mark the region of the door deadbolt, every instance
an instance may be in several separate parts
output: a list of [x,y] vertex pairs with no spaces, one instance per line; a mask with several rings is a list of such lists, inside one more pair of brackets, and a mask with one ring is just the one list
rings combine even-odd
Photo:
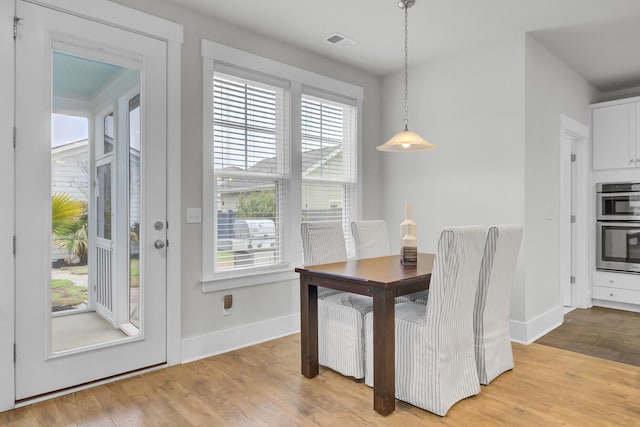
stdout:
[[156,221],[154,224],[154,229],[159,231],[163,229],[164,225],[162,221]]

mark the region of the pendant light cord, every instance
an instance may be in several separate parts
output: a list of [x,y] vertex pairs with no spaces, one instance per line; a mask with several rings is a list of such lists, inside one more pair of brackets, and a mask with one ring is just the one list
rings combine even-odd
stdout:
[[404,87],[405,115],[404,119],[405,127],[405,131],[408,131],[408,7],[405,1],[404,6],[404,17],[405,21],[404,36]]
[[408,124],[409,111],[408,98],[408,9],[415,5],[416,0],[397,0],[397,7],[404,8],[404,102],[404,130],[397,133],[383,144],[377,147],[377,150],[385,152],[410,152],[425,151],[435,149],[436,145],[429,142],[415,132],[409,131]]

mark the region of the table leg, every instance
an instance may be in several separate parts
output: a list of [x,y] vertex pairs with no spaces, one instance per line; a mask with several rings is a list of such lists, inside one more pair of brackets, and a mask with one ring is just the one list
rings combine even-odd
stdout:
[[373,358],[374,380],[374,409],[382,415],[387,415],[395,411],[395,299],[392,292],[383,290],[374,290],[373,295],[373,341],[374,353]]
[[317,298],[317,286],[311,284],[311,279],[302,274],[300,276],[300,291],[301,333],[301,369],[302,375],[308,378],[313,378],[319,373],[318,356],[318,321]]

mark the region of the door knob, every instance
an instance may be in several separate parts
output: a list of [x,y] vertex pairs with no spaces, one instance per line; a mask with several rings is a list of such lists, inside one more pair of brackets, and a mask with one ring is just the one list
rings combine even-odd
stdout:
[[163,240],[159,239],[154,242],[154,247],[157,249],[161,249],[165,247],[165,242]]

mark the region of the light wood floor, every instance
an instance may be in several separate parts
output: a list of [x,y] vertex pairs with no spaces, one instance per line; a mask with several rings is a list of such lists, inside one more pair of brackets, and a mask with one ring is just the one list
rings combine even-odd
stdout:
[[319,376],[311,380],[300,376],[299,345],[300,335],[287,337],[222,355],[146,374],[0,414],[0,426],[143,426],[150,425],[173,426],[391,426],[443,425],[456,426],[537,426],[561,425],[578,426],[640,426],[640,368],[537,344],[527,346],[514,344],[515,369],[502,375],[478,395],[460,402],[451,409],[446,417],[439,417],[397,400],[396,412],[387,417],[380,416],[372,410],[372,388],[322,368]]

